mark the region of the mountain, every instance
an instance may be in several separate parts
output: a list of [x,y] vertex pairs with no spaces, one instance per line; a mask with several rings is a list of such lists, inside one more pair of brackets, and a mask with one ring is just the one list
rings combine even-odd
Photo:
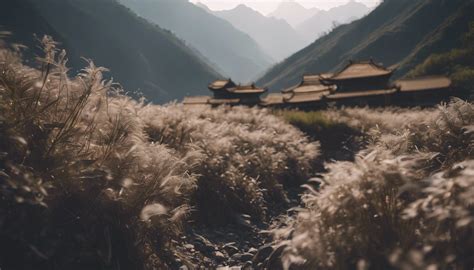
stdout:
[[164,28],[173,32],[179,37],[195,48],[223,71],[225,75],[241,82],[247,82],[262,74],[274,61],[260,47],[250,36],[237,29],[228,22],[211,14],[203,9],[191,3],[187,0],[119,0],[124,4],[136,12],[142,17],[159,25]]
[[429,75],[445,75],[451,78],[455,87],[469,91],[474,95],[474,89],[471,88],[474,84],[474,20],[471,20],[469,27],[469,31],[464,34],[462,42],[460,46],[445,52],[432,54],[422,63],[417,66],[408,73],[407,77],[411,78]]
[[252,37],[264,51],[268,53],[271,57],[277,61],[283,60],[285,58],[304,47],[306,43],[302,37],[283,19],[277,19],[273,17],[266,17],[260,13],[242,4],[234,8],[235,9],[220,11],[214,11],[213,14],[230,22],[233,26]]
[[93,59],[96,64],[110,69],[111,75],[129,91],[141,90],[148,99],[155,102],[163,102],[175,99],[179,99],[186,95],[193,95],[205,93],[205,86],[210,81],[220,76],[205,62],[171,33],[151,24],[132,13],[129,9],[119,4],[114,0],[17,0],[4,2],[0,11],[0,23],[3,29],[13,32],[10,42],[24,43],[31,48],[35,48],[39,45],[33,40],[33,34],[40,36],[48,34],[61,43],[61,47],[67,50],[70,64],[76,71],[82,68],[86,63],[80,57]]
[[195,3],[196,6],[201,8],[205,10],[207,12],[212,14],[213,12],[208,6],[201,2],[199,2]]
[[365,5],[361,3],[352,0],[346,4],[333,8],[327,11],[323,10],[314,15],[300,24],[296,26],[296,30],[302,35],[308,39],[313,40],[317,37],[328,31],[336,25],[341,24],[345,24],[360,18],[369,13],[370,9]]
[[316,8],[307,9],[298,3],[293,0],[285,1],[280,3],[276,10],[267,15],[267,17],[274,17],[279,19],[283,19],[291,25],[295,27],[306,20],[317,14],[320,10]]
[[300,51],[273,68],[257,82],[262,85],[269,86],[275,90],[290,86],[298,82],[303,74],[334,71],[346,64],[349,59],[359,60],[372,58],[386,66],[399,66],[394,77],[401,77],[417,65],[423,62],[429,55],[446,51],[459,46],[462,34],[468,31],[468,26],[474,15],[474,0],[435,0],[385,0],[377,8],[364,18],[346,25],[339,26],[327,35],[322,37],[309,46]]

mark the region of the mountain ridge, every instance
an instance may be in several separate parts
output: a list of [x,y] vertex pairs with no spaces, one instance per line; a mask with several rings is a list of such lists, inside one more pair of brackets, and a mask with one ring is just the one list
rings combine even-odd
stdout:
[[[467,27],[466,21],[472,18],[473,0],[466,1],[458,0],[449,1],[409,0],[385,0],[378,7],[365,17],[349,24],[339,26],[327,35],[322,37],[307,47],[290,57],[267,72],[257,83],[275,89],[285,88],[297,83],[303,73],[316,73],[334,71],[341,67],[350,59],[359,60],[372,58],[386,66],[399,66],[394,78],[403,76],[412,67],[424,60],[424,56],[417,52],[418,48],[426,48],[426,42],[430,40],[439,28],[444,33],[436,33],[438,35],[456,36],[455,34],[450,35],[449,31],[454,31],[458,32]],[[458,39],[439,38],[431,47],[426,54],[453,47],[459,43]],[[450,27],[455,30],[443,30],[442,24],[455,24],[460,27]],[[460,14],[456,22],[449,19],[456,14]]]
[[[2,7],[0,19],[0,25],[14,34],[9,38],[14,42],[23,43],[32,48],[36,48],[38,44],[33,41],[33,32],[40,36],[47,34],[53,36],[68,53],[69,61],[76,73],[86,65],[82,57],[93,59],[96,65],[103,66],[110,70],[107,76],[112,76],[132,95],[138,95],[137,91],[143,93],[148,100],[159,103],[181,98],[186,95],[202,94],[205,90],[200,87],[221,75],[196,55],[181,41],[171,33],[147,22],[114,0],[15,0]],[[45,22],[49,25],[41,28],[35,26]],[[183,75],[188,80],[183,80]]]
[[225,76],[231,77],[238,81],[244,82],[248,82],[256,78],[257,74],[263,73],[274,62],[249,35],[237,29],[230,23],[189,2],[186,0],[175,0],[171,1],[165,0],[120,0],[120,2],[134,11],[142,17],[159,25],[163,28],[170,30],[193,47],[199,51],[208,59],[219,67],[223,71]]
[[313,16],[322,10],[315,8],[307,9],[296,1],[292,0],[293,1],[284,1],[279,4],[275,10],[267,15],[267,17],[273,17],[286,20],[288,23],[294,27]]
[[[241,4],[230,10],[214,11],[209,11],[217,16],[231,23],[236,28],[249,35],[274,59],[278,61],[282,60],[305,46],[307,42],[296,30],[283,19],[279,19],[272,17],[267,17],[255,10],[243,4]],[[201,6],[206,9],[205,5]]]
[[345,24],[360,18],[365,15],[370,11],[369,7],[368,7],[362,3],[352,0],[347,3],[343,5],[332,8],[328,10],[322,10],[318,12],[318,13],[307,19],[294,28],[302,35],[313,40],[325,32],[329,31],[333,26],[340,24]]

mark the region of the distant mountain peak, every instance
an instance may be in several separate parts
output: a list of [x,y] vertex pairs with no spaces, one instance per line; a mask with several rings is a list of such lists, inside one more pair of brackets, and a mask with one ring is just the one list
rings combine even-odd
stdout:
[[316,8],[308,9],[303,6],[297,2],[293,0],[285,0],[280,3],[275,10],[268,15],[268,17],[273,17],[286,20],[288,23],[294,27],[318,13],[320,10]]
[[256,41],[260,47],[274,59],[280,61],[287,57],[298,50],[304,47],[307,43],[286,20],[278,18],[265,16],[258,11],[244,4],[240,4],[233,8],[228,10],[213,11],[213,14],[229,22],[235,27],[245,33],[246,33]]
[[306,8],[297,2],[293,0],[289,0],[287,1],[283,1],[279,4],[274,12],[271,13],[276,13],[285,11],[290,8],[290,9],[297,10],[307,10]]
[[201,2],[197,2],[194,4],[198,7],[199,7],[208,12],[211,13],[212,11],[208,6]]
[[258,11],[244,4],[239,4],[234,8],[228,11],[233,11],[242,14],[246,14],[250,16],[265,16]]
[[251,9],[251,8],[246,5],[242,3],[238,5],[233,9],[248,9],[246,10]]

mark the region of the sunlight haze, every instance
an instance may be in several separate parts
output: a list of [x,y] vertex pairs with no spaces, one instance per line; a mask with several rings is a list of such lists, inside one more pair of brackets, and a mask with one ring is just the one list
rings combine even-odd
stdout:
[[[302,5],[307,8],[317,8],[326,10],[334,7],[342,5],[353,0],[296,0],[286,1],[278,0],[191,0],[191,2],[195,3],[199,2],[203,3],[213,10],[224,10],[231,9],[235,7],[240,4],[244,4],[262,13],[263,14],[267,14],[275,10],[280,3],[285,2],[296,2]],[[380,0],[358,0],[357,2],[363,3],[369,7],[373,7],[380,3]]]

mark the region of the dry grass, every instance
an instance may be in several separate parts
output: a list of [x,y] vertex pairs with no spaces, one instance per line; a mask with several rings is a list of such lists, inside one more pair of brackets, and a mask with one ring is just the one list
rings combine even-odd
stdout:
[[472,192],[469,187],[472,176],[473,142],[474,104],[454,99],[450,104],[440,106],[436,109],[423,109],[404,110],[392,108],[386,109],[346,109],[324,112],[328,118],[364,132],[369,139],[369,144],[354,162],[337,162],[326,165],[329,171],[322,176],[320,186],[307,186],[308,192],[302,196],[305,207],[298,210],[297,218],[288,220],[289,226],[274,230],[275,244],[284,246],[283,263],[286,268],[305,269],[351,269],[356,268],[384,269],[395,268],[406,269],[445,268],[468,269],[472,268],[474,257],[468,251],[473,243],[473,205],[469,197]]
[[159,269],[171,267],[176,260],[186,255],[174,253],[193,208],[195,215],[206,218],[213,214],[225,216],[251,212],[256,220],[266,218],[268,203],[284,202],[285,192],[282,185],[303,180],[308,176],[311,163],[318,153],[318,145],[310,142],[296,129],[264,111],[252,109],[188,111],[178,105],[158,106],[136,101],[122,94],[119,86],[103,80],[102,73],[106,69],[95,67],[92,62],[76,77],[68,77],[65,52],[57,50],[53,40],[44,38],[45,56],[38,60],[39,68],[28,68],[21,63],[21,56],[16,50],[0,49],[0,242],[0,266],[9,269],[25,268],[50,269],[52,265],[60,269]]

